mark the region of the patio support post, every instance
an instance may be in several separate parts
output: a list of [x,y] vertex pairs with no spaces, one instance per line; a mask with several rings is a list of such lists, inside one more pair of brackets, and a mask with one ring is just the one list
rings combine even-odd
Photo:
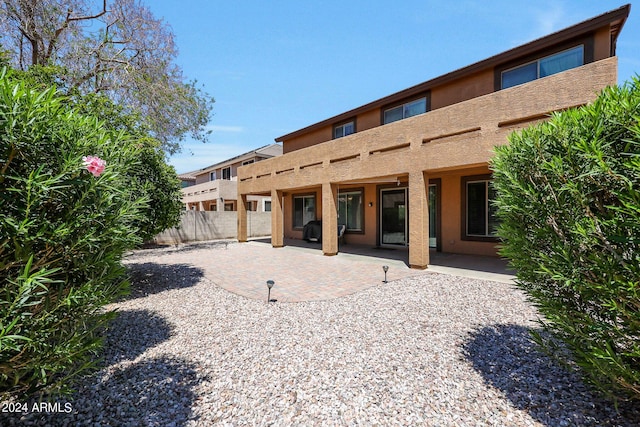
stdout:
[[330,256],[336,255],[338,251],[337,218],[337,200],[338,192],[336,184],[326,183],[322,183],[322,245],[323,255]]
[[423,171],[416,171],[409,174],[409,267],[419,269],[427,269],[429,262],[429,217],[428,194],[428,177]]
[[271,193],[271,239],[272,247],[277,248],[284,246],[283,212],[283,192],[272,188]]
[[247,242],[247,205],[247,194],[243,194],[238,197],[237,210],[237,219],[238,223],[237,230],[237,237],[239,242]]

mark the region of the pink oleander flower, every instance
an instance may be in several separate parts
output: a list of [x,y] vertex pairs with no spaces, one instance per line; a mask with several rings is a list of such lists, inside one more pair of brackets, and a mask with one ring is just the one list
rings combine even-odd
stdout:
[[102,159],[96,156],[86,156],[82,158],[84,165],[88,171],[94,175],[94,177],[99,177],[103,172],[107,163]]

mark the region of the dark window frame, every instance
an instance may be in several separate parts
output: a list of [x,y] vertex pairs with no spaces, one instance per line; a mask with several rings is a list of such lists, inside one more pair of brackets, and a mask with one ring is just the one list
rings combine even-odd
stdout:
[[[436,248],[435,248],[437,252],[442,252],[442,187],[442,178],[430,178],[428,181],[428,186],[434,185],[436,189],[436,221],[435,225],[436,229]],[[429,210],[431,210],[433,206],[429,206]]]
[[382,106],[380,110],[380,124],[383,125],[390,124],[407,118],[403,118],[392,122],[385,123],[384,119],[386,111],[408,104],[421,99],[425,97],[425,112],[431,111],[431,91],[426,91],[410,97],[404,98],[402,100]]
[[[313,193],[301,193],[292,195],[292,229],[297,230],[302,230],[305,224],[300,225],[296,225],[296,207],[295,198],[306,198],[313,197],[314,201],[314,220],[317,220],[318,214],[317,195],[314,191]],[[304,214],[302,220],[304,221]]]
[[[343,189],[338,192],[338,200],[342,194],[354,193],[359,192],[361,196],[362,207],[360,223],[361,221],[361,229],[359,230],[346,228],[345,231],[346,234],[365,234],[365,209],[366,205],[365,198],[365,191],[363,187],[356,188],[349,188]],[[342,224],[338,218],[338,225]]]
[[496,236],[488,236],[468,235],[467,232],[467,184],[471,182],[477,182],[484,181],[490,184],[493,180],[492,174],[484,174],[480,175],[463,176],[461,180],[461,220],[460,239],[463,241],[472,241],[498,243],[501,240]]
[[[231,175],[231,166],[223,168],[221,173],[223,181],[224,180],[231,180],[232,176]],[[225,171],[228,171],[228,177],[225,177]]]
[[[337,139],[341,138],[357,133],[357,120],[356,118],[352,118],[337,123],[333,125],[332,130],[332,139]],[[354,124],[353,125],[353,131],[351,134],[345,135],[344,134],[341,136],[336,137],[335,135],[336,129],[337,129],[346,125],[350,123]]]
[[584,45],[584,57],[583,65],[594,62],[595,50],[594,34],[584,36],[572,39],[557,45],[550,49],[538,51],[533,54],[522,57],[515,60],[509,61],[494,68],[494,90],[498,91],[502,90],[502,73],[504,72],[553,55],[581,45]]

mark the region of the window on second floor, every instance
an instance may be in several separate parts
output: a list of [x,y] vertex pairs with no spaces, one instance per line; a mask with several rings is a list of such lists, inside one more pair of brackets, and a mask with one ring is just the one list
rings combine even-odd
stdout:
[[210,171],[210,181],[215,181],[217,179],[217,175],[216,171],[212,171],[211,173]]
[[222,179],[225,180],[231,180],[231,167],[227,167],[222,169]]
[[383,124],[387,124],[396,121],[404,119],[427,112],[427,101],[426,97],[423,97],[386,110],[383,112]]
[[245,161],[242,162],[243,167],[245,165],[253,164],[256,161],[253,159]]
[[334,127],[334,139],[340,138],[351,134],[355,133],[355,124],[354,120]]
[[585,59],[585,52],[584,45],[580,45],[570,49],[554,54],[502,72],[501,81],[501,88],[504,89],[525,83],[534,80],[584,65]]

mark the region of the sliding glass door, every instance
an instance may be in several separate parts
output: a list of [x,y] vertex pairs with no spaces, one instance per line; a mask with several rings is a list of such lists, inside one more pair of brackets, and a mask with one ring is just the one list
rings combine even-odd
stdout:
[[408,219],[407,188],[401,188],[399,189],[385,189],[381,190],[381,209],[380,216],[381,234],[381,245],[397,245],[406,246],[408,243]]

